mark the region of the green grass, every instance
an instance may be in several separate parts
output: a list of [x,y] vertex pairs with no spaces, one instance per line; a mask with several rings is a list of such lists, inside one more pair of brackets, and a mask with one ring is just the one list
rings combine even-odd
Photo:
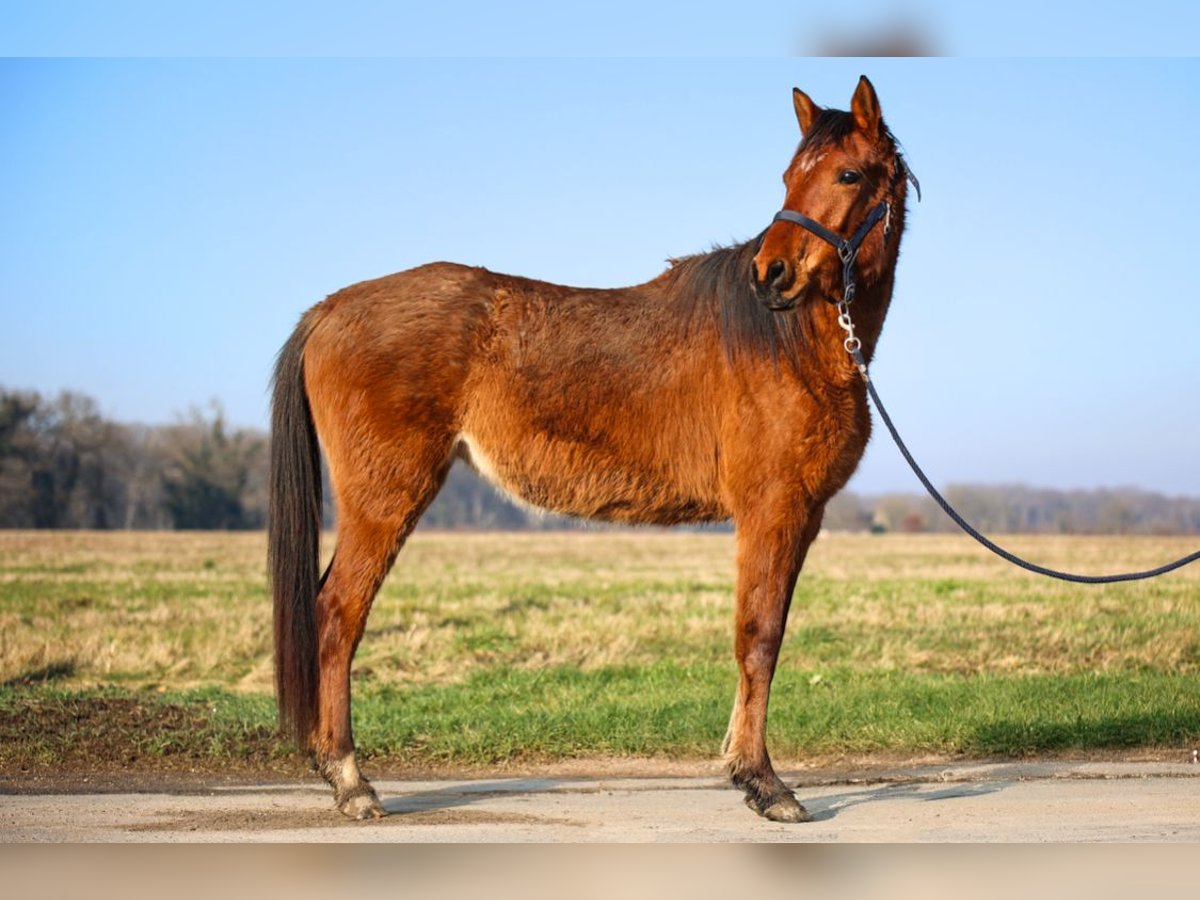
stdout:
[[[363,755],[398,767],[477,766],[590,757],[713,758],[723,737],[737,676],[731,657],[733,544],[728,534],[619,533],[416,536],[377,601],[354,671],[356,737]],[[1176,753],[1200,740],[1200,572],[1097,589],[1040,580],[1012,571],[954,537],[830,536],[817,542],[797,593],[772,697],[769,739],[775,759],[801,761],[849,755],[998,756],[1103,751]],[[287,754],[275,735],[262,535],[161,535],[0,533],[0,771],[65,763],[162,760],[274,762]],[[1017,549],[1049,564],[1094,570],[1150,565],[1190,549],[1185,539],[1017,538]]]
[[[1130,677],[1117,675],[933,677],[837,670],[821,676],[795,669],[780,672],[774,691],[769,741],[780,759],[867,753],[1010,755],[1117,747],[1180,746],[1200,735],[1200,699],[1194,685],[1160,673]],[[370,692],[356,709],[359,746],[368,754],[420,762],[488,764],[531,757],[552,759],[594,755],[711,756],[725,731],[735,673],[733,667],[656,665],[645,667],[613,667],[587,673],[574,669],[556,669],[540,673],[512,669],[473,677],[458,685]]]

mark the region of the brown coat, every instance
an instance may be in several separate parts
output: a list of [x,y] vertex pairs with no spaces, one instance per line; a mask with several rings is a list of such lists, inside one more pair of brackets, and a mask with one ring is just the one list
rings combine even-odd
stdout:
[[[754,809],[771,818],[796,822],[806,814],[772,770],[764,740],[768,694],[794,584],[827,502],[850,479],[871,432],[865,387],[845,351],[832,300],[840,296],[841,265],[832,247],[789,222],[777,222],[751,242],[680,260],[647,284],[612,290],[573,288],[441,262],[343,289],[307,312],[279,359],[274,407],[271,548],[276,611],[277,681],[282,719],[315,755],[344,812],[358,816],[381,814],[381,807],[354,761],[349,721],[349,667],[375,593],[404,541],[440,487],[454,458],[462,458],[505,493],[529,505],[582,518],[665,525],[733,519],[739,536],[735,652],[742,675],[726,742],[730,772]],[[849,113],[820,109],[797,90],[794,105],[805,138],[785,174],[786,206],[848,235],[877,202],[891,203],[890,230],[869,233],[856,264],[855,323],[869,360],[888,308],[904,219],[905,183],[897,145],[883,124],[872,86],[862,78]],[[339,508],[338,546],[324,579],[316,572],[317,436],[323,446]]]

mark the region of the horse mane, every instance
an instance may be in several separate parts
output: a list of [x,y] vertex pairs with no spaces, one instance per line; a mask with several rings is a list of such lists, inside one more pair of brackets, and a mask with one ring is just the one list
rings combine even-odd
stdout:
[[[713,248],[710,252],[671,259],[667,276],[681,303],[690,304],[689,317],[694,326],[715,320],[720,340],[729,363],[734,366],[748,358],[769,358],[775,367],[784,364],[804,380],[803,358],[812,328],[806,303],[791,310],[775,312],[767,308],[756,295],[751,282],[751,265],[766,230],[745,243]],[[833,109],[823,109],[801,142],[797,152],[815,151],[841,143],[855,127],[851,113]]]
[[[830,146],[840,145],[855,128],[853,115],[845,111],[834,109],[822,109],[808,132],[804,135],[799,147],[799,152],[814,152]],[[896,152],[899,153],[899,143],[885,123],[881,123],[882,135],[886,142],[896,148]]]
[[802,372],[801,361],[809,328],[804,304],[784,312],[772,312],[756,297],[751,278],[751,264],[762,238],[762,234],[746,242],[726,247],[716,247],[711,252],[670,259],[671,268],[664,275],[670,291],[683,307],[691,331],[715,322],[721,343],[730,364],[734,365],[748,358],[758,359],[769,358],[776,367],[783,362],[798,374]]
[[[715,320],[722,345],[731,366],[748,357],[760,359],[769,357],[776,368],[782,363],[789,367],[805,382],[803,360],[813,332],[810,307],[806,302],[784,312],[772,312],[756,297],[751,278],[751,265],[766,230],[749,241],[725,247],[719,246],[706,253],[671,259],[665,278],[681,304],[688,304],[688,318],[694,327]],[[812,153],[843,143],[856,126],[851,113],[834,109],[823,109],[801,141],[797,154]],[[898,144],[885,123],[882,136],[893,147],[897,162],[892,178],[894,183],[905,172]]]

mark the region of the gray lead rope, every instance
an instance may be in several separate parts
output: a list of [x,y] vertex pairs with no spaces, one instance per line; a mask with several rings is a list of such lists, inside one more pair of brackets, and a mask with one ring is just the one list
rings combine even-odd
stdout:
[[[967,534],[987,549],[1016,566],[1037,574],[1069,582],[1087,584],[1104,584],[1142,580],[1165,574],[1200,560],[1200,550],[1162,566],[1150,570],[1101,576],[1081,575],[1059,571],[1032,563],[997,545],[968,523],[936,489],[912,456],[887,412],[869,376],[866,362],[850,314],[850,306],[855,296],[854,265],[859,248],[867,235],[880,220],[885,221],[885,241],[890,223],[890,204],[882,202],[872,209],[859,229],[848,240],[805,215],[786,209],[776,214],[774,221],[787,221],[802,227],[835,247],[843,267],[843,296],[836,304],[839,325],[846,333],[844,347],[853,359],[866,384],[869,393],[898,449],[928,493],[946,514]],[[903,170],[916,186],[916,179],[901,159]]]
[[1059,571],[1032,563],[999,546],[982,534],[966,521],[936,489],[914,459],[898,432],[867,373],[866,364],[860,349],[850,351],[864,379],[873,402],[898,449],[928,493],[947,515],[967,534],[989,550],[1011,563],[1030,572],[1069,582],[1085,584],[1106,584],[1147,579],[1168,573],[1200,559],[1200,550],[1174,561],[1150,570],[1101,576],[1081,575]]

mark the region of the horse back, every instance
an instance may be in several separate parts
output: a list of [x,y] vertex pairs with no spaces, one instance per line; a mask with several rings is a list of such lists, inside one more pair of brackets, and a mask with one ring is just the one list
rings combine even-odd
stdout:
[[458,452],[499,488],[533,506],[580,517],[620,522],[667,524],[719,520],[730,515],[720,497],[720,436],[723,360],[705,327],[694,327],[657,283],[612,290],[580,289],[499,275],[493,284],[490,331],[468,379]]

